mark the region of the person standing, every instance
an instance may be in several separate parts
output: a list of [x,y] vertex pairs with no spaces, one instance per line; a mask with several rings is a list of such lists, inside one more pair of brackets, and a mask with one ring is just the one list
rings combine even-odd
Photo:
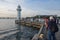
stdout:
[[46,30],[48,27],[48,20],[50,19],[46,18],[44,19],[45,21]]
[[48,36],[48,40],[56,40],[56,38],[55,33],[58,32],[58,29],[56,21],[53,16],[50,16],[48,22],[46,24],[47,28],[46,26],[48,33],[47,31]]

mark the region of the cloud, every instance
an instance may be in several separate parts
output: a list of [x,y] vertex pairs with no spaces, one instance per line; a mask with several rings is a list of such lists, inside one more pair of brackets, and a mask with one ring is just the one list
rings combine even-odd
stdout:
[[60,10],[48,10],[44,9],[36,10],[27,9],[23,9],[22,14],[21,12],[22,16],[22,17],[26,17],[30,16],[31,18],[31,16],[42,15],[56,15],[60,16]]
[[17,14],[16,10],[11,9],[1,8],[0,9],[0,17],[16,17],[17,15]]
[[41,10],[41,12],[40,10],[38,14],[43,15],[56,15],[60,16],[60,10]]
[[2,2],[13,4],[21,4],[25,1],[23,0],[0,0]]
[[0,0],[0,15],[5,16],[3,15],[8,16],[13,16],[11,17],[16,16],[17,16],[17,12],[16,9],[18,4],[20,4],[22,9],[21,16],[22,14],[22,17],[32,16],[39,15],[47,15],[54,14],[52,15],[57,14],[59,15],[60,13],[60,5],[59,7],[60,3],[53,0],[49,1],[51,0],[47,1],[47,0],[46,1],[42,0],[44,1],[40,0],[32,0],[34,1],[30,0]]

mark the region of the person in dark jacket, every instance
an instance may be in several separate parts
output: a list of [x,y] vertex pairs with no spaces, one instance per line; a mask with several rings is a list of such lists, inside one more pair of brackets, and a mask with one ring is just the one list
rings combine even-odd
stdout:
[[51,16],[49,17],[48,28],[48,40],[56,40],[55,32],[51,31],[55,29],[51,26],[54,25],[55,27],[56,22],[53,16]]

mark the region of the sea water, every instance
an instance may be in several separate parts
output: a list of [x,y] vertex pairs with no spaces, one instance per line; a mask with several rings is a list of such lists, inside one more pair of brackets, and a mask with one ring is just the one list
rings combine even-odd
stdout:
[[31,40],[33,36],[37,33],[38,33],[38,30],[36,28],[24,26],[16,24],[15,23],[15,19],[0,19],[0,40]]

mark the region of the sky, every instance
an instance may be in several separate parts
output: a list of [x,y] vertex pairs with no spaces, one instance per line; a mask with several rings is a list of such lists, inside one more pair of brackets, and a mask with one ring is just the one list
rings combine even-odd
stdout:
[[37,15],[56,15],[60,16],[60,0],[0,0],[0,17],[17,17],[17,10],[16,10],[18,5],[20,5],[22,10],[21,13],[21,17],[29,17]]

